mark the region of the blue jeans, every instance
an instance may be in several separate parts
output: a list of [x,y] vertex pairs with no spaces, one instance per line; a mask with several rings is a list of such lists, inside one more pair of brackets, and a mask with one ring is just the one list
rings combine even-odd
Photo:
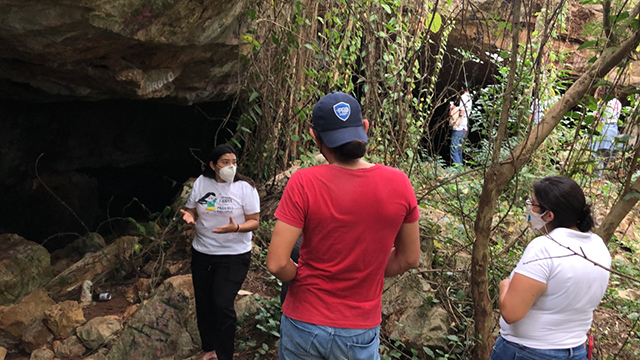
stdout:
[[461,130],[453,130],[452,133],[450,150],[451,160],[453,164],[462,164],[462,145],[466,137],[467,131]]
[[339,328],[317,325],[295,320],[282,314],[281,323],[281,335],[279,349],[279,359],[290,360],[319,360],[324,359],[331,360],[335,359],[358,360],[376,360],[380,359],[378,351],[379,345],[379,326],[368,329],[359,329]]
[[506,340],[500,336],[499,336],[496,341],[491,354],[490,360],[510,360],[514,359],[531,360],[551,360],[562,359],[583,360],[587,360],[587,349],[582,345],[568,349],[537,349],[528,347],[512,342]]

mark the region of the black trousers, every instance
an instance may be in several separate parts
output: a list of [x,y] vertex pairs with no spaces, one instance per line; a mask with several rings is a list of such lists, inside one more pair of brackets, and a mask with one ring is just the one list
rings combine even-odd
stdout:
[[234,344],[237,321],[234,305],[234,301],[248,272],[251,256],[250,252],[236,255],[210,255],[201,253],[192,248],[192,256],[191,269],[195,295],[197,322],[202,344],[202,348],[206,353],[215,349],[219,360],[233,360]]

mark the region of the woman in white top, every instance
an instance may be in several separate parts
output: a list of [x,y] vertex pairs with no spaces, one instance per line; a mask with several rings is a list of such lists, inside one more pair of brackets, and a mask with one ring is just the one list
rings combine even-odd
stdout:
[[195,181],[183,214],[183,220],[189,224],[195,224],[195,235],[192,245],[192,258],[191,267],[195,296],[198,328],[205,353],[201,360],[217,359],[228,360],[233,359],[235,333],[237,321],[233,302],[249,270],[252,231],[258,228],[260,206],[259,197],[252,180],[236,173],[237,155],[235,149],[227,145],[219,145],[211,151],[205,170]]
[[504,279],[499,285],[500,335],[497,339],[491,356],[491,360],[514,359],[586,359],[587,352],[584,346],[586,335],[592,323],[594,309],[598,306],[607,287],[610,272],[593,264],[594,262],[610,269],[611,258],[607,247],[599,236],[589,231],[594,224],[590,208],[579,185],[571,179],[561,176],[549,176],[534,183],[532,199],[527,201],[528,219],[533,229],[542,233],[528,245],[522,257],[508,279]]

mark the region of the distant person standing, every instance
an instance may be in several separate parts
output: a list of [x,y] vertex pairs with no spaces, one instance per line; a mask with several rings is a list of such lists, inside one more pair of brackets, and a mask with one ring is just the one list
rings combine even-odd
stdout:
[[551,88],[547,88],[542,95],[542,100],[539,98],[540,94],[533,98],[531,105],[531,111],[529,117],[530,120],[533,120],[534,126],[540,123],[540,122],[545,115],[547,111],[553,104],[556,99],[554,90]]
[[[267,269],[282,281],[291,281],[283,307],[279,353],[280,359],[328,359],[379,359],[379,332],[381,320],[381,300],[384,278],[400,274],[419,265],[420,249],[417,201],[410,181],[402,171],[388,166],[370,163],[362,159],[366,152],[368,121],[363,119],[358,101],[350,95],[340,92],[332,92],[319,100],[313,110],[311,135],[328,163],[298,170],[289,179],[275,214],[277,218],[267,256]],[[292,248],[303,232],[298,265],[290,257]]]
[[[595,151],[598,162],[595,174],[601,176],[604,169],[614,154],[616,145],[615,140],[619,133],[618,128],[618,120],[621,114],[622,106],[621,102],[615,97],[604,104],[600,103],[598,111],[596,113],[599,135],[593,137],[592,150]],[[599,87],[597,93],[597,97],[603,99],[609,91],[603,87]]]
[[453,124],[452,130],[450,150],[451,160],[453,165],[462,165],[463,155],[463,144],[467,136],[468,130],[468,117],[471,112],[472,106],[472,99],[467,88],[464,84],[461,88],[463,93],[460,98],[459,107],[452,106],[450,110],[450,116],[459,116],[459,121],[457,124]]

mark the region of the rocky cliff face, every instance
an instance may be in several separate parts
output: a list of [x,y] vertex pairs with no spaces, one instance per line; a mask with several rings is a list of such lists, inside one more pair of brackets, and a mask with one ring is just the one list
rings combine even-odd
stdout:
[[224,99],[237,90],[237,74],[241,66],[241,54],[249,49],[241,37],[241,17],[247,4],[246,0],[231,1],[219,0],[204,1],[182,0],[125,1],[83,0],[78,1],[30,0],[8,0],[0,3],[0,96],[38,101],[51,101],[72,99],[91,100],[126,98],[131,99],[163,98],[167,102],[195,103]]

